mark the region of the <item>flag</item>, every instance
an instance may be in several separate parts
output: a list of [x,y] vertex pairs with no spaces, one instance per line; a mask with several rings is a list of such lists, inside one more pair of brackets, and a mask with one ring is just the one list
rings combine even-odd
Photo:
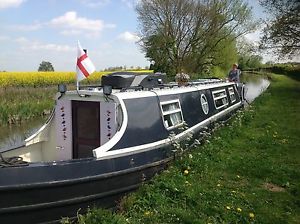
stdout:
[[86,78],[92,73],[95,71],[95,67],[87,55],[83,50],[81,46],[79,41],[78,40],[77,58],[77,67],[76,65],[77,80],[78,82],[81,81]]

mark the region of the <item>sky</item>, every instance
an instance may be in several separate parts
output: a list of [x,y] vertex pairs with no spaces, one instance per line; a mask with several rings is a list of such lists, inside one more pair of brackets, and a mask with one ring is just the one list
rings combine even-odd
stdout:
[[[13,71],[37,71],[39,64],[43,61],[50,61],[53,65],[56,71],[75,71],[77,41],[79,40],[83,48],[88,49],[88,55],[95,65],[97,70],[102,70],[109,67],[116,66],[138,66],[142,67],[149,66],[149,62],[145,57],[138,43],[139,37],[137,36],[138,28],[137,16],[134,10],[134,5],[139,0],[0,0],[0,70]],[[258,19],[266,17],[257,0],[247,0],[250,6],[253,7],[254,17]],[[247,40],[254,41],[259,41],[260,31],[246,35]]]

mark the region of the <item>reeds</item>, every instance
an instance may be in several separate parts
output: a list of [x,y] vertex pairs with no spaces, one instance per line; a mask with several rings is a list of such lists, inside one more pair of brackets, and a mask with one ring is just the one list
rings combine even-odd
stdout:
[[25,120],[27,120],[36,116],[46,116],[54,105],[54,96],[57,88],[54,86],[50,87],[41,87],[33,88],[35,87],[22,88],[10,87],[4,88],[0,88],[0,126],[4,126],[10,124],[18,124]]

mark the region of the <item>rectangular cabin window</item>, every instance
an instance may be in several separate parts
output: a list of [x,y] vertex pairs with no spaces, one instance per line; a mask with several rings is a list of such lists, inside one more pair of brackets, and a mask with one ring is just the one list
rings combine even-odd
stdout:
[[164,124],[167,129],[169,130],[173,128],[182,124],[183,123],[183,119],[181,107],[179,100],[171,100],[173,101],[161,102],[161,106]]
[[215,107],[216,109],[220,109],[228,105],[228,100],[227,95],[225,89],[223,89],[221,90],[213,91],[212,93],[214,101]]
[[236,101],[236,97],[233,87],[229,87],[228,89],[229,91],[229,95],[231,103],[235,102]]

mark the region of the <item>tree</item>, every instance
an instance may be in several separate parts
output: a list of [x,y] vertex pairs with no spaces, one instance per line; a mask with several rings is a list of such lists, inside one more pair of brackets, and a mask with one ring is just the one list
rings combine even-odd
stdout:
[[260,68],[262,65],[262,59],[263,59],[260,55],[254,54],[252,55],[247,55],[239,59],[239,66],[240,68],[245,70],[248,69]]
[[141,46],[146,55],[151,61],[155,61],[154,68],[162,71],[174,74],[181,71],[190,72],[199,72],[205,67],[217,64],[216,60],[221,49],[219,47],[224,41],[231,42],[240,36],[254,29],[255,26],[251,19],[251,10],[246,3],[241,0],[140,0],[136,8],[138,19],[141,29]]
[[54,71],[54,67],[53,66],[50,62],[44,61],[42,61],[39,66],[38,70],[39,72],[44,71],[42,72]]
[[257,53],[259,52],[258,47],[253,43],[246,40],[248,39],[243,38],[239,38],[237,42],[238,56],[238,60],[239,68],[243,70],[257,68],[261,67],[262,63],[262,59],[264,59]]
[[270,66],[274,65],[276,63],[273,61],[267,61],[265,64],[265,65]]
[[275,49],[275,52],[277,52],[279,57],[292,57],[300,54],[300,4],[298,0],[260,0],[260,4],[269,12],[272,17],[269,21],[266,21],[266,25],[263,31],[264,34],[261,40],[261,49]]
[[231,38],[227,38],[229,39],[222,40],[216,48],[215,51],[214,56],[214,60],[212,60],[212,65],[220,67],[223,71],[226,71],[230,69],[233,63],[236,63],[238,59],[238,55],[237,44],[235,40],[233,42]]

